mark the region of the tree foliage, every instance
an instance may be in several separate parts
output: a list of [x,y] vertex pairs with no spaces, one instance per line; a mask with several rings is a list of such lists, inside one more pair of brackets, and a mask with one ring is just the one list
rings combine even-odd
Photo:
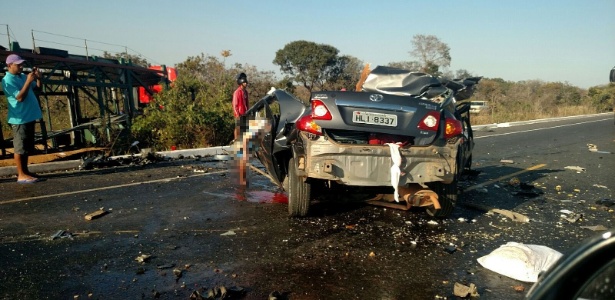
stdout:
[[412,42],[413,49],[409,52],[412,56],[417,58],[420,66],[419,71],[438,76],[441,68],[450,66],[451,59],[449,46],[433,35],[426,35],[418,34],[413,37]]
[[253,66],[237,64],[228,69],[217,57],[201,55],[190,57],[185,61],[177,65],[178,76],[172,88],[166,89],[155,96],[155,101],[145,108],[143,114],[135,119],[131,129],[134,138],[156,149],[166,149],[174,145],[181,148],[192,148],[226,144],[233,138],[234,118],[232,110],[232,95],[236,87],[235,75],[241,72],[247,73],[250,84],[248,89],[251,102],[255,102],[257,97],[264,95],[271,86],[275,84],[275,79],[272,72],[260,72]]
[[567,83],[555,82],[546,82],[539,80],[512,82],[497,78],[492,79],[484,78],[479,84],[472,100],[488,101],[489,110],[473,118],[478,123],[495,123],[574,115],[604,112],[613,109],[615,95],[615,84],[593,87],[587,90],[573,86]]
[[322,89],[329,79],[333,79],[337,77],[340,69],[340,59],[338,56],[339,50],[332,46],[318,43],[300,40],[289,43],[283,48],[277,51],[273,63],[279,66],[282,73],[287,74],[293,81],[302,85],[311,92],[314,88]]
[[147,59],[146,59],[140,55],[135,55],[123,52],[121,53],[112,53],[105,51],[104,51],[102,56],[103,58],[121,60],[119,59],[123,59],[128,62],[128,61],[134,65],[136,65],[144,67],[149,67],[150,64],[148,63]]

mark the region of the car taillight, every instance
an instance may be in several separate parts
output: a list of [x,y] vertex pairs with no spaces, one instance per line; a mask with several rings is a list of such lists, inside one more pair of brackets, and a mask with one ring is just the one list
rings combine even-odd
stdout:
[[322,135],[322,128],[314,122],[314,118],[310,115],[306,115],[302,117],[296,122],[296,125],[297,129],[317,135]]
[[331,120],[332,116],[330,112],[326,106],[321,100],[313,99],[312,99],[311,103],[312,113],[312,117],[313,119],[322,120]]
[[445,122],[446,127],[445,129],[445,133],[444,137],[447,139],[462,134],[462,125],[460,121],[455,119],[451,119],[447,118]]
[[[434,111],[429,113],[419,122],[418,127],[421,130],[437,131],[439,127],[440,114]],[[452,118],[445,118],[445,127],[444,138],[448,139],[449,138],[462,134],[462,125],[460,121]]]
[[419,122],[418,127],[419,129],[423,130],[436,131],[438,130],[440,115],[439,113],[434,111],[429,113]]

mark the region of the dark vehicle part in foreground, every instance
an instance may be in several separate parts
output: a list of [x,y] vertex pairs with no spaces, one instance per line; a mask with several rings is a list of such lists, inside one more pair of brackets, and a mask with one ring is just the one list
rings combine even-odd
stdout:
[[469,98],[480,78],[450,81],[433,77],[427,74],[386,67],[377,67],[368,75],[359,92],[334,91],[312,92],[309,108],[305,106],[301,101],[283,90],[275,90],[255,104],[247,113],[251,116],[270,120],[272,127],[259,141],[259,148],[255,153],[275,182],[285,188],[289,195],[289,215],[294,216],[304,216],[308,214],[311,200],[329,189],[371,188],[393,196],[371,200],[405,201],[406,205],[393,204],[405,209],[415,206],[426,207],[429,214],[436,217],[446,217],[453,211],[457,198],[457,181],[462,172],[470,168],[474,143],[470,124],[469,103],[456,101]]
[[586,240],[560,258],[549,270],[539,276],[538,280],[527,293],[526,298],[534,300],[593,299],[615,299],[615,284],[613,280],[615,276],[615,229],[610,229]]

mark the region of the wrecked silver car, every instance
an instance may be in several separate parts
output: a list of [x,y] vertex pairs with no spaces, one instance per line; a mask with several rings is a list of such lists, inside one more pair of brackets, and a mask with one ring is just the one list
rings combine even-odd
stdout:
[[381,188],[381,193],[370,202],[390,203],[406,209],[417,206],[424,207],[431,216],[444,217],[451,213],[457,199],[457,181],[462,172],[470,168],[474,143],[470,124],[469,103],[459,101],[470,97],[480,78],[470,78],[462,80],[448,80],[400,69],[379,66],[372,70],[357,91],[323,91],[313,92],[308,106],[284,90],[273,90],[248,110],[250,116],[268,119],[272,129],[260,137],[256,154],[273,180],[288,192],[290,216],[304,216],[308,214],[311,202],[317,194],[327,193],[327,189],[364,187]]

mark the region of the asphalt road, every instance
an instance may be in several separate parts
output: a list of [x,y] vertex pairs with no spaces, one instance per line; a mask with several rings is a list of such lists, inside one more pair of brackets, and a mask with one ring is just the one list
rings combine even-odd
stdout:
[[[453,299],[454,283],[476,284],[481,299],[523,299],[531,284],[506,277],[481,267],[476,260],[508,242],[544,245],[563,253],[596,233],[587,226],[613,227],[613,208],[604,204],[604,199],[614,200],[615,128],[613,116],[602,115],[511,127],[483,128],[477,131],[473,168],[480,173],[460,183],[464,191],[451,218],[433,221],[420,209],[404,211],[364,205],[359,195],[348,193],[332,195],[315,204],[310,217],[298,219],[287,218],[286,195],[257,172],[251,172],[249,189],[242,191],[228,163],[199,160],[178,160],[141,166],[46,174],[47,181],[31,185],[19,185],[11,178],[0,179],[0,299],[188,299],[196,291],[206,296],[209,288],[224,287],[231,299],[265,299],[276,290],[287,299]],[[486,206],[512,211],[528,216],[530,223],[515,222],[503,215],[482,210]],[[108,214],[88,221],[84,216],[103,208]],[[587,144],[593,144],[596,151],[590,151]]]

